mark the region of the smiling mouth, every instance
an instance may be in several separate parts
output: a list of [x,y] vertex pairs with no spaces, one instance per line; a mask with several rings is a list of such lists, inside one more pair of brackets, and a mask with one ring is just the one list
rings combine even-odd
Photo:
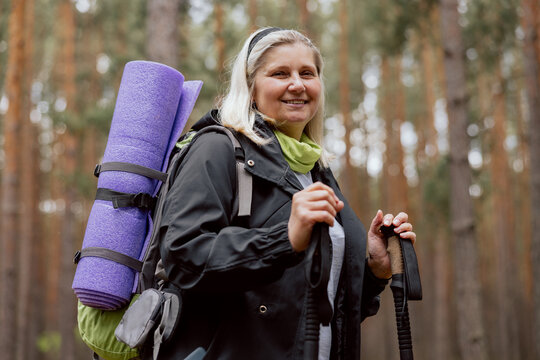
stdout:
[[287,104],[306,104],[309,102],[306,100],[283,100],[281,101]]

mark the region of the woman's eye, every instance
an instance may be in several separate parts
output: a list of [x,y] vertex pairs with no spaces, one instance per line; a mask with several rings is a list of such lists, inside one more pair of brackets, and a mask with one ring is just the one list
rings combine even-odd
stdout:
[[281,71],[277,71],[273,73],[272,72],[272,76],[275,76],[279,77],[287,75],[286,74],[285,72]]
[[302,71],[302,76],[311,77],[315,76],[315,73],[311,71],[304,71],[303,73]]

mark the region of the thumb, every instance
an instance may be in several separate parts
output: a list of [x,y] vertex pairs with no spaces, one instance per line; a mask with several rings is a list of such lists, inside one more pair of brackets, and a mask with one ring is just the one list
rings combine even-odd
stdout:
[[383,214],[382,210],[378,210],[375,216],[372,221],[370,228],[370,231],[375,234],[378,234],[378,231],[383,222]]

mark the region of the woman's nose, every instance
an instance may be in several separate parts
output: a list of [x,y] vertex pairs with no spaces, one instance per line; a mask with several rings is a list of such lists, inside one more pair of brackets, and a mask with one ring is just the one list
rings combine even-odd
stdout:
[[305,87],[303,82],[300,76],[298,75],[295,75],[291,76],[291,82],[289,86],[289,90],[292,91],[300,92],[305,90]]

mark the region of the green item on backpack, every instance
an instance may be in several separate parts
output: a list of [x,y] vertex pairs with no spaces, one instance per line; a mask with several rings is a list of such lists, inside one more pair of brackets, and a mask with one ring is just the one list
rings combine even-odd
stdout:
[[81,302],[78,302],[78,324],[79,332],[83,341],[98,355],[105,360],[131,360],[140,359],[139,350],[130,348],[129,346],[117,340],[114,334],[116,328],[120,322],[127,308],[138,298],[139,294],[135,294],[130,304],[122,309],[111,311],[102,310],[83,305]]

